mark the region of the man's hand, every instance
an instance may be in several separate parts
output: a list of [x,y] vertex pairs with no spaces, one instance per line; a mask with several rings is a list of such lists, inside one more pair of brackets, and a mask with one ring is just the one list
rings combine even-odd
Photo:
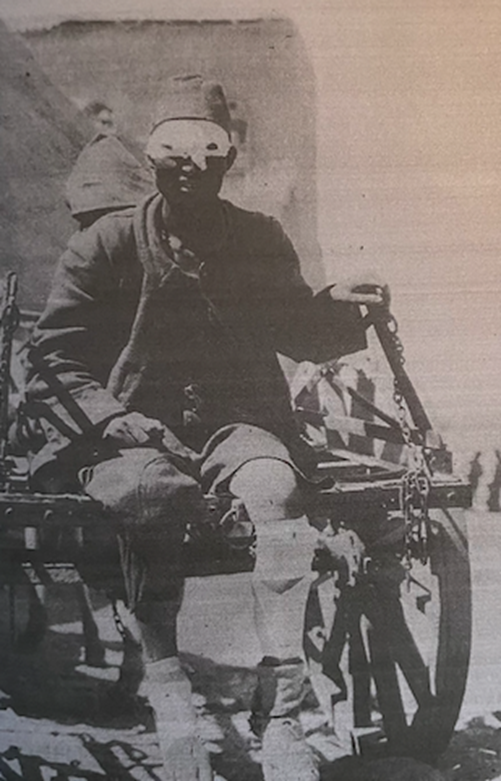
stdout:
[[103,438],[121,448],[128,448],[142,446],[161,446],[165,430],[164,425],[159,421],[155,419],[149,418],[138,412],[131,412],[113,419],[107,426],[103,434]]
[[367,306],[389,307],[390,301],[390,292],[388,284],[379,279],[374,275],[366,275],[364,279],[354,279],[341,281],[329,290],[333,300],[338,301],[344,301]]

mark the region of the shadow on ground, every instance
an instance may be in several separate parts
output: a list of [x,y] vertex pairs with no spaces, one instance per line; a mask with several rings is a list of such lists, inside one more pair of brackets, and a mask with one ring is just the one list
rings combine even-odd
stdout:
[[[29,653],[9,652],[7,644],[3,644],[0,658],[0,779],[112,780],[161,779],[159,754],[151,713],[144,700],[126,693],[118,684],[118,664],[93,669],[81,664],[82,638],[77,632],[62,633],[49,629],[38,649]],[[259,743],[247,724],[256,673],[250,669],[218,665],[201,657],[187,656],[184,660],[194,686],[194,700],[201,719],[203,738],[212,754],[215,771],[225,779],[260,780]],[[121,656],[120,643],[106,641],[107,658],[111,652],[119,663]]]
[[[0,779],[107,780],[162,779],[158,747],[151,714],[145,702],[124,692],[118,682],[123,650],[108,609],[101,607],[97,613],[100,634],[105,650],[105,663],[100,667],[82,665],[82,628],[66,601],[58,603],[58,612],[52,615],[49,629],[36,649],[14,650],[9,644],[5,624],[0,624]],[[257,677],[254,669],[220,664],[200,655],[184,654],[183,661],[192,681],[204,740],[212,756],[213,767],[219,778],[230,780],[261,780],[260,743],[249,727],[249,716]],[[309,738],[322,760],[322,780],[428,780],[445,778],[428,766],[406,759],[387,758],[371,762],[349,757],[330,734],[314,699],[306,699],[302,716]],[[483,754],[485,776],[458,776],[452,766],[468,770],[492,742],[494,753],[501,744],[500,732],[483,727],[483,733],[476,736],[481,727],[472,725],[440,766],[450,779],[492,779],[496,772],[493,756]],[[476,758],[470,759],[469,747]]]
[[447,750],[440,759],[439,767],[447,780],[490,780],[501,779],[501,712],[495,712],[488,719],[481,717],[470,720],[466,727],[460,730],[456,731]]
[[100,770],[95,770],[77,757],[65,763],[49,759],[42,755],[30,754],[13,745],[0,755],[0,779],[13,780],[123,780],[145,779],[158,780],[162,778],[155,773],[155,764],[148,760],[147,755],[126,742],[115,741],[99,742],[93,739],[82,737],[82,744],[91,756],[93,766],[97,764]]

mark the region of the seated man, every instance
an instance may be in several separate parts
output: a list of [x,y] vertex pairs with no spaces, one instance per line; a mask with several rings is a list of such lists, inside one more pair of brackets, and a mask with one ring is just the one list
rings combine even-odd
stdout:
[[[227,491],[243,502],[257,533],[257,555],[253,581],[257,629],[264,655],[258,669],[264,779],[318,780],[318,773],[297,719],[303,692],[302,632],[314,533],[304,515],[303,496],[315,465],[311,453],[296,431],[287,386],[277,360],[277,350],[293,358],[321,361],[362,349],[367,344],[359,304],[382,304],[383,292],[363,293],[339,286],[314,295],[301,276],[296,253],[277,221],[262,214],[247,212],[218,197],[223,178],[236,157],[229,136],[230,118],[222,88],[195,75],[171,80],[146,147],[158,190],[137,207],[108,215],[72,239],[58,269],[50,299],[32,340],[37,354],[92,422],[93,448],[69,458],[70,451],[48,422],[45,426],[47,441],[33,462],[41,469],[45,456],[58,457],[57,475],[70,481],[77,474],[86,493],[103,503],[118,538],[127,600],[140,629],[149,698],[154,711],[166,779],[211,779],[208,757],[198,737],[189,683],[177,658],[176,618],[180,602],[179,556],[186,524],[200,512],[203,493]],[[63,421],[67,416],[36,361],[28,376],[28,398],[48,404]]]

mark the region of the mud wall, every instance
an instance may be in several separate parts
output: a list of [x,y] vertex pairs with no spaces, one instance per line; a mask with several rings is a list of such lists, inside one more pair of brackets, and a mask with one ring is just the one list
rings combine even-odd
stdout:
[[187,72],[199,72],[222,81],[234,106],[235,127],[241,132],[239,161],[227,181],[225,194],[239,204],[273,214],[281,219],[299,251],[307,278],[318,287],[324,277],[317,243],[316,206],[315,91],[313,71],[301,39],[292,23],[285,19],[247,21],[111,22],[67,22],[51,29],[27,32],[24,37],[44,70],[65,95],[81,105],[92,99],[102,99],[114,108],[119,128],[135,141],[144,142],[165,81],[169,76]]

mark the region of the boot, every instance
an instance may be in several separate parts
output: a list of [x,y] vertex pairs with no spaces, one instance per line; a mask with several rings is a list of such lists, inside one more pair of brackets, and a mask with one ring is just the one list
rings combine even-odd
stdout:
[[188,678],[182,669],[177,656],[146,664],[146,677],[144,689],[154,713],[158,739],[163,762],[163,780],[213,780],[209,757],[198,735],[196,713],[192,703],[192,694],[191,685]]
[[311,748],[307,744],[299,719],[299,712],[305,691],[304,663],[298,659],[281,662],[275,658],[265,657],[258,667],[258,685],[251,722],[253,730],[262,737],[262,764],[264,780],[319,780],[319,774]]

